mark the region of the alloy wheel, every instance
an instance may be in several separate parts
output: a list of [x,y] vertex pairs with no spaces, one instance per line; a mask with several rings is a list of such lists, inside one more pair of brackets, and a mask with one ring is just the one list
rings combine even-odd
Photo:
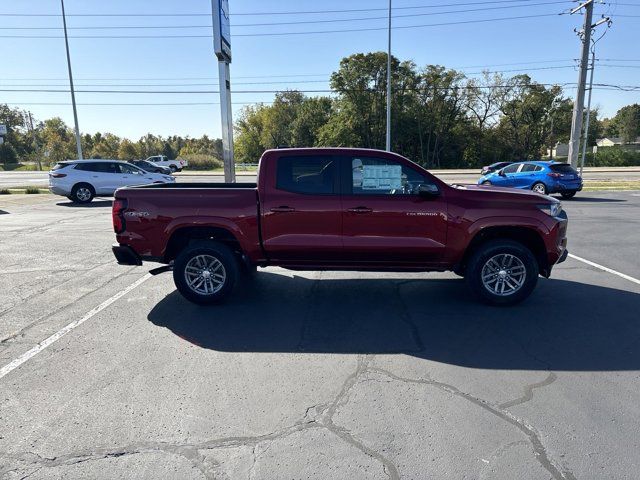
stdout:
[[500,296],[509,296],[521,289],[525,282],[527,273],[524,263],[516,256],[509,254],[498,254],[488,259],[482,268],[481,275],[483,285],[490,293]]
[[200,295],[208,295],[215,294],[223,288],[227,278],[227,273],[222,263],[214,256],[204,254],[195,256],[187,263],[184,274],[186,283],[191,290]]

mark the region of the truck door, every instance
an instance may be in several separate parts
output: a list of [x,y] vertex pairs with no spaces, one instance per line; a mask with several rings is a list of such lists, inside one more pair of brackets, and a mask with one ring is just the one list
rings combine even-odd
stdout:
[[405,164],[392,159],[360,156],[344,157],[343,175],[350,180],[343,183],[343,238],[345,258],[383,266],[387,262],[396,265],[400,264],[415,265],[438,263],[444,252],[447,229],[447,205],[442,195],[426,198],[418,194],[419,185],[430,185],[437,189],[436,182],[423,173]]
[[339,158],[332,155],[307,153],[303,154],[283,155],[276,159],[276,165],[271,165],[265,192],[262,198],[262,231],[264,248],[270,259],[286,263],[324,263],[338,260],[342,252],[342,215],[339,191]]

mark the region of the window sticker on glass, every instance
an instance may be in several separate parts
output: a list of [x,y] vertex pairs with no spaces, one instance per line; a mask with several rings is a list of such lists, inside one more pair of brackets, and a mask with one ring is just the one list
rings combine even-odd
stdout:
[[400,189],[402,186],[402,169],[401,165],[363,165],[362,190],[385,190]]

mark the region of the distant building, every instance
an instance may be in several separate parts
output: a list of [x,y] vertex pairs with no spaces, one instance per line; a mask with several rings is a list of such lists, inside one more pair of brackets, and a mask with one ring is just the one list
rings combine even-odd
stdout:
[[552,149],[547,149],[547,155],[552,158],[560,157],[564,157],[568,156],[569,145],[566,143],[562,143],[558,142]]
[[624,143],[622,137],[604,137],[606,138],[597,139],[595,144],[599,147],[610,147],[612,146],[629,144],[636,145],[640,144],[640,137],[638,137],[633,141],[629,143]]

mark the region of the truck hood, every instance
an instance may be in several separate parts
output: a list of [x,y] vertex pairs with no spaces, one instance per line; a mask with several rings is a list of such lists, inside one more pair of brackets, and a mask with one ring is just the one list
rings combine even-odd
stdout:
[[459,192],[467,191],[475,196],[479,194],[486,195],[486,200],[500,200],[512,202],[535,203],[559,203],[559,200],[547,195],[542,195],[529,190],[524,190],[512,188],[482,185],[457,185],[453,187]]

